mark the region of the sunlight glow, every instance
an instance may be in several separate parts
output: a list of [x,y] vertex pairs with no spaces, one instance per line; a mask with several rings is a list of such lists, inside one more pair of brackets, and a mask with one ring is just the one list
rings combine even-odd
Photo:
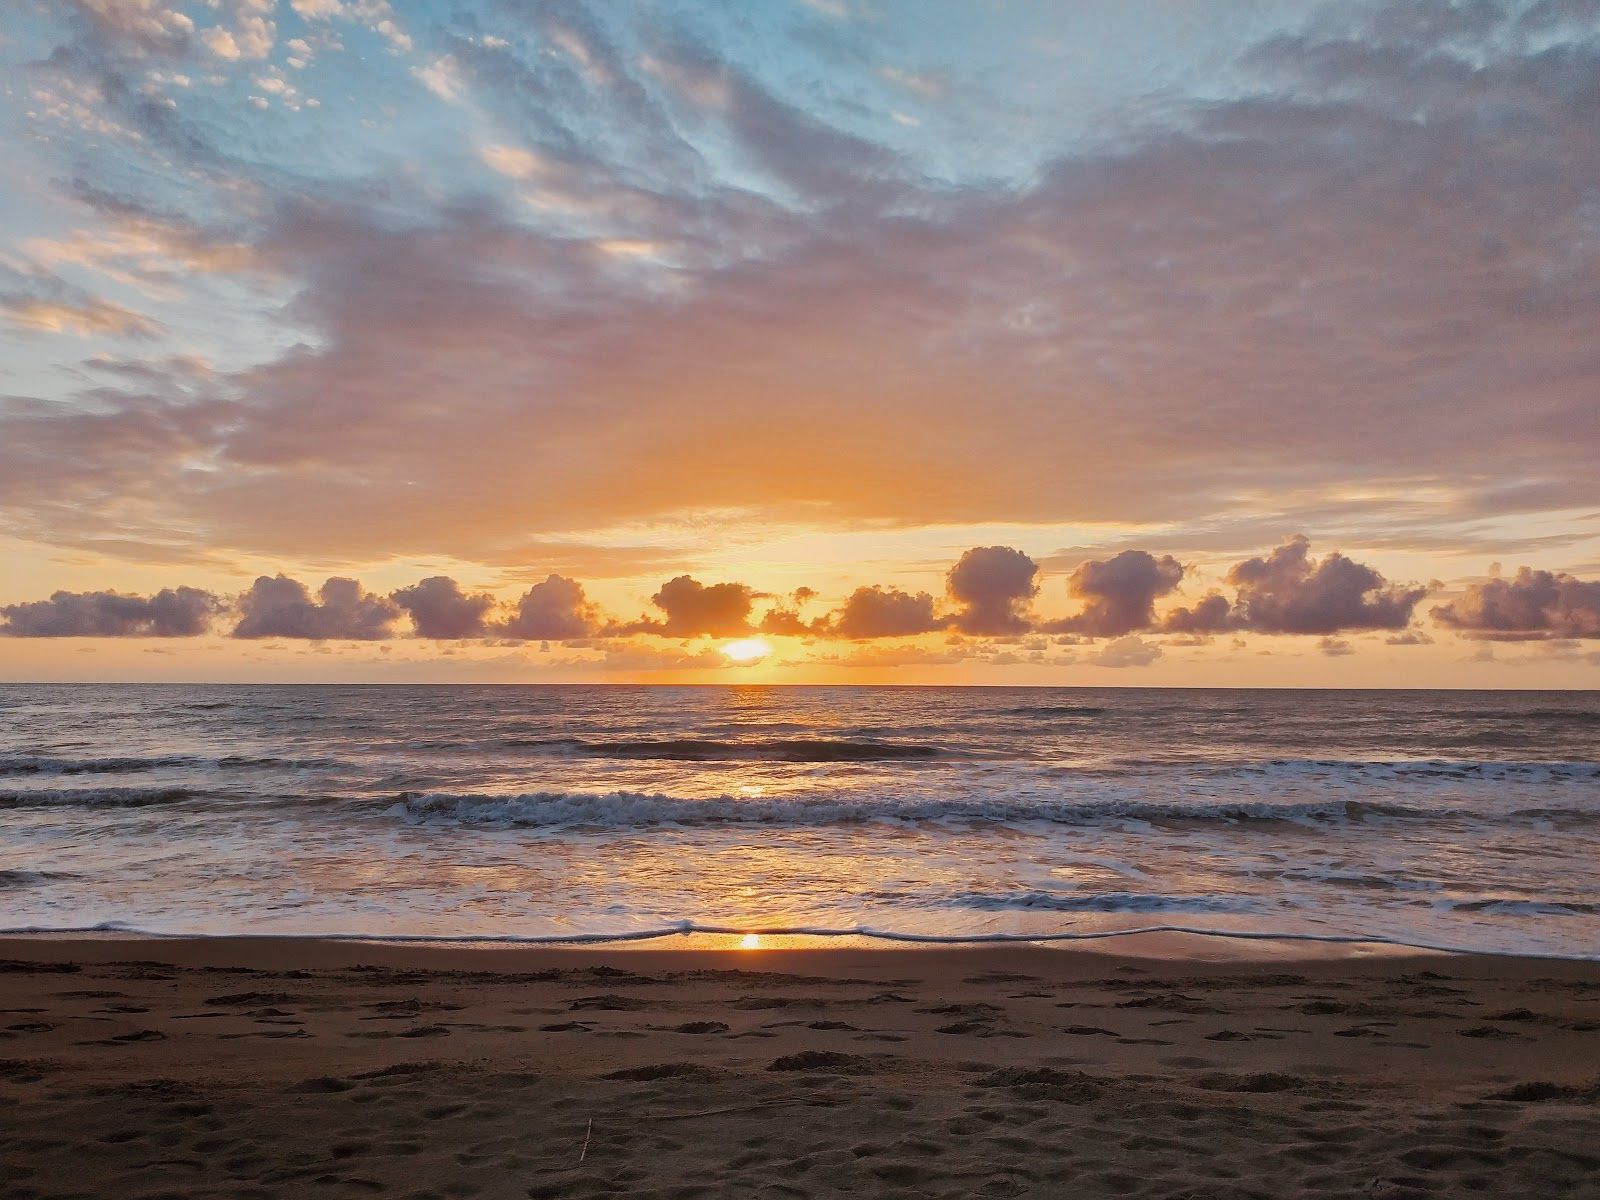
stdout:
[[754,663],[766,657],[772,651],[769,643],[760,638],[747,638],[729,642],[721,647],[721,652],[732,662],[738,664]]
[[757,950],[761,948],[760,935],[752,933],[743,936],[740,943],[740,948],[746,950]]

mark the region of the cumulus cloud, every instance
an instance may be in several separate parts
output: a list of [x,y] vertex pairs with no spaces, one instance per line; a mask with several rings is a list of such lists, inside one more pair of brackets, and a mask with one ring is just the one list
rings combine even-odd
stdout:
[[909,593],[896,588],[872,586],[856,588],[840,608],[827,618],[825,628],[833,636],[855,640],[902,637],[928,633],[943,627],[944,623],[934,613],[934,598],[927,592]]
[[1026,554],[1009,546],[974,547],[965,552],[946,576],[949,596],[960,606],[950,621],[958,631],[974,635],[991,636],[1024,633],[1031,624],[1026,612],[1027,605],[1038,592],[1036,563]]
[[495,630],[511,638],[547,641],[568,641],[586,638],[595,633],[599,626],[598,610],[587,600],[583,587],[577,581],[552,573],[543,581],[534,585],[517,601],[514,613]]
[[175,54],[184,50],[194,29],[193,21],[179,9],[155,0],[71,0],[72,5],[89,19],[98,33],[110,43],[141,52]]
[[1430,610],[1437,623],[1477,639],[1502,641],[1600,638],[1600,580],[1586,581],[1569,574],[1520,567],[1513,579],[1495,578],[1470,585],[1461,598]]
[[1377,570],[1334,551],[1318,562],[1310,556],[1309,539],[1299,534],[1268,555],[1239,562],[1230,570],[1227,581],[1237,589],[1233,607],[1237,627],[1268,633],[1329,635],[1348,630],[1404,629],[1410,624],[1414,607],[1427,594],[1427,587],[1389,584]]
[[805,621],[796,610],[778,606],[764,613],[758,626],[759,632],[782,636],[805,636],[816,632],[814,625]]
[[1232,602],[1220,592],[1210,592],[1191,607],[1179,607],[1167,612],[1161,623],[1161,629],[1166,632],[1199,635],[1207,635],[1240,628],[1234,613]]
[[243,639],[278,638],[321,640],[379,640],[391,637],[393,624],[401,617],[400,605],[387,597],[363,591],[358,581],[346,578],[328,578],[314,598],[304,583],[281,574],[274,577],[261,576],[236,602],[240,617],[230,636]]
[[0,607],[0,634],[15,637],[192,637],[208,632],[212,617],[223,608],[220,598],[207,591],[186,586],[142,596],[106,591],[79,593],[56,591],[49,599]]
[[1081,612],[1051,625],[1050,629],[1096,637],[1118,637],[1149,628],[1154,624],[1154,601],[1177,588],[1185,568],[1169,554],[1157,557],[1143,550],[1126,550],[1108,560],[1086,562],[1077,567],[1068,581],[1068,592],[1085,603]]
[[467,594],[454,579],[446,576],[434,576],[391,593],[391,599],[411,615],[417,636],[435,639],[458,639],[482,637],[488,632],[487,617],[496,605],[494,597],[485,592]]
[[752,632],[751,613],[756,592],[747,585],[729,582],[706,585],[688,575],[681,575],[665,583],[651,598],[651,603],[665,614],[663,619],[644,618],[621,631],[654,633],[669,637],[732,636]]

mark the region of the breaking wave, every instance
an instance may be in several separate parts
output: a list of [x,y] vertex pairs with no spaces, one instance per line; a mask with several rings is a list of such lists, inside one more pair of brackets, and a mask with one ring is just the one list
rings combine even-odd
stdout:
[[327,768],[340,765],[338,760],[327,758],[293,758],[239,755],[212,757],[188,755],[121,756],[78,758],[43,755],[0,755],[0,776],[106,774],[126,774],[167,770],[311,769]]
[[992,912],[1015,911],[1077,912],[1082,913],[1147,913],[1170,912],[1251,914],[1261,909],[1260,899],[1238,896],[1161,895],[1138,893],[1067,894],[1032,891],[1000,894],[968,893],[951,897],[947,903],[953,907]]
[[12,790],[0,791],[0,809],[47,807],[140,807],[183,802],[207,796],[205,791],[182,787],[142,788],[132,787],[110,787],[106,788]]

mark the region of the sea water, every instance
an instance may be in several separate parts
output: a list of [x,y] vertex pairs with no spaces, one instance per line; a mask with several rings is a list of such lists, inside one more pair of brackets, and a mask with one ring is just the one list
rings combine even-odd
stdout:
[[0,926],[8,930],[134,930],[172,934],[251,934],[527,940],[644,936],[688,929],[820,931],[910,939],[1078,938],[1149,928],[1322,939],[1361,939],[1502,953],[1600,957],[1600,693],[996,688],[0,685]]

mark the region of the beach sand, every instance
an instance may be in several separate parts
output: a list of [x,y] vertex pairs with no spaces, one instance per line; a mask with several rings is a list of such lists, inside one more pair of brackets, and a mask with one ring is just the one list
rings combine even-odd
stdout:
[[4,940],[0,951],[0,1196],[21,1197],[1074,1196],[1199,1197],[1600,1197],[1600,965],[1465,956],[1348,954],[1307,962],[1267,946],[1242,947],[1255,961],[1201,961],[1212,943],[1127,938],[1073,951],[1025,946],[948,949],[484,949],[266,940]]

